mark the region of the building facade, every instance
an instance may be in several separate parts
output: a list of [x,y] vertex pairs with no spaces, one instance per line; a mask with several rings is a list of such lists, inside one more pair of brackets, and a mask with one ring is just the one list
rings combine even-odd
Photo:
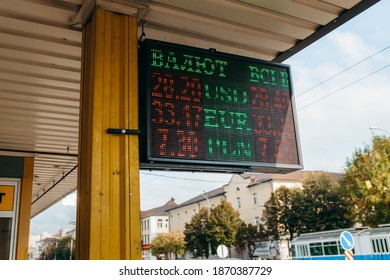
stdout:
[[190,222],[192,216],[199,212],[200,209],[204,207],[210,209],[211,209],[220,203],[221,200],[225,200],[225,190],[223,186],[214,190],[207,192],[205,192],[170,209],[168,212],[169,218],[169,230],[172,232],[183,232],[185,228],[186,223]]
[[157,234],[162,233],[169,233],[169,220],[167,211],[173,207],[178,206],[172,198],[165,205],[145,211],[141,211],[141,228],[142,250],[142,260],[153,260],[157,258],[151,254],[150,249],[150,244]]
[[211,209],[220,203],[221,199],[230,203],[234,209],[238,211],[242,220],[246,223],[250,223],[254,225],[260,225],[262,214],[264,209],[264,205],[274,191],[282,186],[291,187],[302,187],[302,180],[307,172],[303,171],[297,171],[287,174],[234,174],[228,184],[214,190],[207,192],[201,194],[172,208],[168,211],[169,215],[169,228],[171,232],[184,231],[185,224],[190,221],[193,215],[199,212],[202,207]]
[[302,187],[302,180],[307,172],[303,171],[298,171],[287,174],[249,174],[233,175],[229,183],[224,186],[226,199],[233,207],[236,210],[240,213],[241,218],[245,223],[259,226],[263,212],[265,203],[269,200],[271,194],[281,186],[290,187]]

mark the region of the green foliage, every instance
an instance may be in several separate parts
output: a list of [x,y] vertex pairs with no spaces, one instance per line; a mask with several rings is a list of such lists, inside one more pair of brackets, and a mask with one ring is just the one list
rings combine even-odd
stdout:
[[[72,259],[73,260],[75,259],[74,252],[74,242],[73,242],[70,240],[74,237],[66,236],[58,241],[57,244],[55,251],[56,256],[54,257],[58,260],[68,260]],[[69,255],[72,254],[72,257]],[[72,245],[72,249],[71,247]]]
[[371,145],[366,145],[362,148],[356,149],[351,159],[348,159],[346,163],[345,176],[341,183],[343,187],[342,193],[350,208],[350,216],[355,222],[360,223],[366,226],[376,227],[380,224],[386,223],[390,223],[390,139],[389,137],[374,136]]
[[302,206],[301,220],[302,222],[299,228],[300,233],[330,230],[342,228],[346,228],[352,226],[352,222],[348,217],[349,212],[348,209],[347,204],[344,199],[340,194],[338,190],[339,186],[336,180],[332,176],[327,173],[321,172],[313,172],[303,180],[303,188],[300,203]]
[[245,222],[241,222],[241,223],[237,230],[234,244],[233,244],[238,252],[243,252],[246,247],[249,259],[254,259],[254,253],[257,248],[260,244],[260,242],[268,239],[268,236],[263,226],[261,225],[257,226],[250,224],[246,224]]
[[268,235],[276,239],[287,237],[291,240],[295,236],[302,233],[343,228],[351,226],[351,221],[348,217],[348,209],[343,197],[339,194],[337,181],[333,177],[326,173],[322,172],[311,172],[303,181],[302,188],[294,188],[280,187],[272,194],[270,199],[265,204],[265,208],[262,219],[265,223]]
[[212,254],[216,254],[216,249],[219,245],[223,244],[229,247],[234,243],[237,230],[241,222],[238,211],[235,211],[232,206],[227,202],[222,199],[220,204],[214,208],[210,210],[203,208],[198,213],[194,215],[189,223],[186,223],[184,232],[186,245],[186,250],[190,252],[194,258],[203,257],[207,258]]
[[201,208],[200,211],[193,216],[190,222],[185,224],[184,237],[186,245],[186,250],[190,252],[194,258],[203,257],[209,258],[209,244],[208,240],[206,227],[208,222],[208,209],[204,208]]
[[[72,237],[68,236],[66,236],[61,239],[53,238],[47,238],[43,240],[43,246],[44,248],[41,255],[41,259],[48,260],[70,260],[70,259],[74,260],[75,258],[75,252],[74,248],[75,244],[74,239],[72,241]],[[70,254],[72,254],[71,258]]]
[[225,200],[221,200],[220,204],[211,210],[207,225],[208,239],[211,245],[212,254],[216,254],[216,248],[221,244],[225,245],[229,247],[234,243],[237,230],[241,223],[240,215],[238,211],[234,210],[230,203],[226,202]]
[[175,233],[159,233],[152,241],[150,246],[151,250],[151,253],[159,259],[161,255],[164,255],[164,259],[169,259],[169,255],[172,254],[176,257],[174,258],[177,259],[185,252],[185,243],[183,234],[177,232]]
[[289,188],[282,186],[272,193],[270,199],[265,204],[265,208],[262,219],[265,223],[268,236],[272,236],[275,240],[285,236],[289,236],[290,240],[292,239],[294,234],[297,233],[301,220],[301,207],[300,202],[302,194],[301,190],[297,188]]

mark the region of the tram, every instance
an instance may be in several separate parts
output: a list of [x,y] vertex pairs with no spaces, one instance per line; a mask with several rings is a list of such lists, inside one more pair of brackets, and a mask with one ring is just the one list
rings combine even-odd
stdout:
[[317,232],[302,234],[292,240],[291,245],[292,260],[345,260],[345,252],[340,243],[340,236],[343,231],[348,231],[354,236],[354,242],[353,255],[355,260],[390,260],[390,224],[384,224],[386,225],[381,225],[377,228],[352,228],[319,232]]

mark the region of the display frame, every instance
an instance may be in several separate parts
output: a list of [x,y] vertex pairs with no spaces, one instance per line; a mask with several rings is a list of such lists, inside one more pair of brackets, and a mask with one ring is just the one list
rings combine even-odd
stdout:
[[[295,103],[293,91],[290,66],[285,64],[276,63],[237,55],[218,52],[214,49],[209,50],[165,42],[147,39],[140,45],[139,52],[139,107],[140,111],[139,124],[139,128],[144,132],[140,137],[140,167],[149,169],[174,170],[203,171],[238,172],[249,172],[286,173],[301,169],[303,168],[301,150],[297,120]],[[155,72],[152,71],[152,61],[150,56],[152,47],[159,47],[165,49],[175,50],[194,55],[204,55],[208,58],[218,58],[245,64],[251,63],[254,65],[264,65],[276,69],[283,69],[288,77],[288,86],[289,102],[292,123],[291,128],[294,134],[294,145],[295,163],[271,162],[263,162],[252,160],[219,160],[184,158],[165,156],[157,156],[153,148],[153,135],[155,127],[152,127],[152,77]],[[175,74],[180,75],[182,68],[176,72],[172,70]],[[200,74],[195,73],[192,77],[197,78]]]

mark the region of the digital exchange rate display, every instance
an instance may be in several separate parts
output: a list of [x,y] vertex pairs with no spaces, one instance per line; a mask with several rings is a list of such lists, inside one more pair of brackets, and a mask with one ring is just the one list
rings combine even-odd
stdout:
[[144,109],[140,119],[140,128],[146,132],[141,139],[141,163],[148,167],[195,170],[246,171],[285,173],[302,168],[292,94],[289,66],[253,59],[151,40],[145,40],[141,46],[139,63],[140,67],[140,109]]

